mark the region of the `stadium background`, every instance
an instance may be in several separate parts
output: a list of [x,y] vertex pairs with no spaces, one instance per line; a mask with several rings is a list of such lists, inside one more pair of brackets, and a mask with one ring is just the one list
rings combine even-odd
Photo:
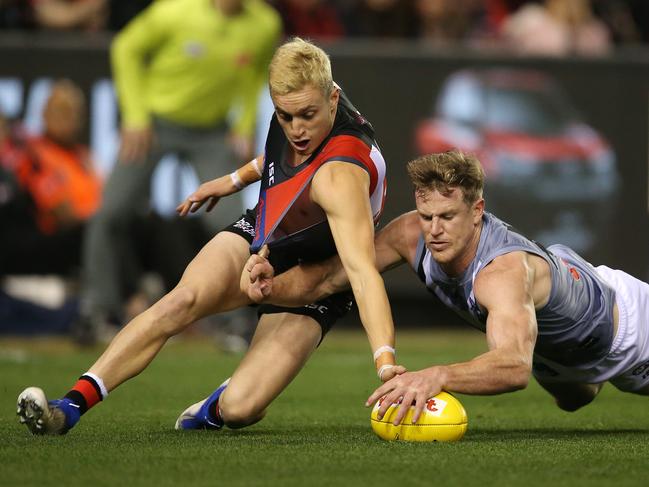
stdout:
[[[525,59],[494,53],[456,48],[437,50],[406,41],[376,42],[346,40],[324,44],[332,58],[335,78],[345,89],[361,112],[374,124],[388,162],[389,188],[383,223],[412,207],[412,196],[403,165],[417,154],[414,133],[419,122],[432,114],[434,102],[446,78],[452,73],[465,68],[501,67],[540,71],[549,75],[561,86],[584,120],[607,139],[613,148],[620,182],[616,197],[605,203],[612,207],[612,217],[600,223],[601,228],[594,229],[599,238],[583,253],[594,262],[620,268],[640,278],[649,278],[649,199],[648,192],[649,102],[649,58],[643,49],[618,50],[615,55],[602,58],[547,58]],[[72,34],[53,37],[43,34],[4,33],[0,46],[0,89],[5,107],[24,117],[36,112],[43,98],[43,85],[53,78],[68,77],[79,83],[88,94],[89,122],[86,136],[92,147],[104,173],[110,168],[110,159],[116,148],[118,115],[111,83],[108,56],[109,36],[81,37]],[[398,322],[429,324],[437,317],[446,322],[450,317],[435,305],[407,268],[400,268],[384,276],[393,300]],[[524,222],[533,226],[543,208],[508,209],[507,218],[516,226]],[[181,198],[186,188],[172,187],[173,193],[168,208],[175,206],[175,199]]]

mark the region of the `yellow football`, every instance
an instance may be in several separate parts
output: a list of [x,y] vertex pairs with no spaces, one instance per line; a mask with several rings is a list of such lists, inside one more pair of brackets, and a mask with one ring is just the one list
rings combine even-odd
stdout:
[[417,422],[413,424],[412,419],[415,407],[411,406],[400,424],[395,426],[392,422],[397,413],[398,404],[391,405],[382,419],[378,420],[378,412],[382,399],[375,404],[371,414],[371,425],[374,432],[381,438],[385,440],[418,441],[456,441],[461,439],[467,430],[468,422],[466,411],[458,399],[446,392],[441,392],[437,395],[429,399]]

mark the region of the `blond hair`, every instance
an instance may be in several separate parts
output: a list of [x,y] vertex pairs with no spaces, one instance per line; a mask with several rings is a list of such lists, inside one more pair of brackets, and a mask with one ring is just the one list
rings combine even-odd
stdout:
[[443,194],[448,194],[455,188],[460,188],[463,193],[463,200],[470,205],[482,198],[484,182],[484,171],[478,159],[473,155],[464,153],[458,150],[451,150],[446,152],[424,155],[412,161],[407,164],[407,171],[416,192],[423,192],[436,190]]
[[271,96],[283,95],[300,90],[307,85],[312,85],[320,89],[327,98],[333,90],[333,81],[330,61],[328,55],[321,49],[315,45],[296,36],[278,48],[270,62],[269,71],[269,83]]

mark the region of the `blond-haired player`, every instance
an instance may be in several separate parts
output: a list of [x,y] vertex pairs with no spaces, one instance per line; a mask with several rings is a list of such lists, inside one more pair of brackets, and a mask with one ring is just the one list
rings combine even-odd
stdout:
[[[64,433],[77,423],[80,415],[125,381],[143,371],[166,342],[201,317],[249,304],[249,298],[240,290],[239,281],[250,252],[269,244],[274,265],[280,270],[302,262],[320,260],[338,254],[349,279],[371,345],[378,374],[384,381],[404,370],[395,365],[393,324],[383,281],[375,266],[374,227],[382,209],[385,195],[385,163],[374,140],[372,128],[333,82],[329,58],[318,46],[296,38],[278,49],[270,65],[270,89],[275,108],[264,153],[233,173],[201,185],[178,209],[181,216],[207,205],[208,211],[222,198],[255,181],[262,180],[258,205],[215,237],[195,256],[175,289],[124,327],[97,361],[64,398],[48,404],[41,388],[27,388],[18,398],[19,415],[33,433]],[[204,400],[189,407],[175,422],[178,429],[241,427],[261,420],[267,407],[300,370],[335,320],[351,308],[351,294],[344,292],[303,307],[291,309],[267,305],[259,307],[260,318],[251,346],[230,379]]]

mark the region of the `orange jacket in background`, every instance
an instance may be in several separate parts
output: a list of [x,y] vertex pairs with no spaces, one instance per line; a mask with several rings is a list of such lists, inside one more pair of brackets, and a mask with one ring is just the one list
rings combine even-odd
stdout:
[[63,147],[44,137],[28,139],[25,155],[18,167],[18,177],[21,184],[31,195],[36,205],[38,226],[44,233],[51,234],[66,226],[84,221],[93,215],[100,205],[102,182],[92,168],[88,148],[79,144],[71,148]]

